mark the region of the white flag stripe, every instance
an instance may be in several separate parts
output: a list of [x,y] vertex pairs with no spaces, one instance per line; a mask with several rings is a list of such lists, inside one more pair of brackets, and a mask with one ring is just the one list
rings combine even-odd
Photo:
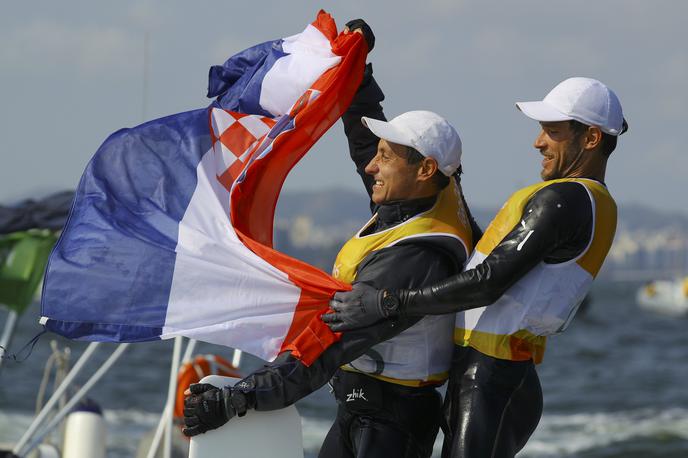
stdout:
[[265,359],[274,359],[288,331],[292,316],[300,297],[300,289],[290,282],[287,275],[250,251],[238,238],[231,225],[227,211],[230,194],[216,181],[213,151],[204,154],[197,170],[197,185],[186,212],[180,222],[175,265],[165,324],[162,334],[163,338],[182,335],[213,343],[241,348]]
[[290,54],[297,53],[305,54],[325,58],[337,57],[331,50],[331,44],[326,36],[318,29],[311,24],[308,24],[303,32],[284,38],[282,47],[285,52]]
[[282,46],[287,55],[277,60],[273,66],[266,74],[263,80],[261,89],[260,102],[261,107],[275,116],[285,114],[299,98],[325,71],[336,66],[341,62],[341,57],[332,53],[329,40],[315,27],[309,25],[304,32],[284,39]]

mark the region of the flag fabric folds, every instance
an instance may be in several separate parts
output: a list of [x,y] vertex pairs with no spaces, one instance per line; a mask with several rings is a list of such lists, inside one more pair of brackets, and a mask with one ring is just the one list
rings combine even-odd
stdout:
[[208,96],[216,99],[208,108],[173,115],[113,133],[96,152],[81,178],[68,222],[49,260],[44,283],[41,321],[47,329],[72,339],[129,342],[168,338],[180,335],[242,349],[269,361],[287,348],[308,364],[337,338],[315,317],[324,311],[333,292],[349,288],[322,271],[272,249],[274,211],[281,187],[289,171],[346,109],[361,81],[367,48],[360,34],[337,34],[335,21],[323,10],[301,34],[251,47],[210,70]]

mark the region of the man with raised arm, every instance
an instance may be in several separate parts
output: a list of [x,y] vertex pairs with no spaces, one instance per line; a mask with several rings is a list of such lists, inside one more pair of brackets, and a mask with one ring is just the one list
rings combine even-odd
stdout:
[[542,361],[547,336],[565,330],[587,293],[610,248],[616,228],[616,206],[604,183],[607,160],[617,144],[617,137],[627,129],[619,100],[613,91],[599,81],[588,78],[569,78],[558,85],[541,101],[516,103],[517,107],[527,116],[540,122],[541,130],[533,145],[543,156],[541,176],[544,181],[519,190],[510,197],[486,230],[463,272],[433,285],[414,289],[377,288],[363,283],[355,284],[351,292],[337,293],[331,305],[334,312],[322,317],[334,331],[349,331],[376,323],[432,314],[457,313],[454,337],[456,346],[445,407],[452,432],[445,437],[443,457],[513,457],[525,444],[537,425],[542,412],[542,394],[534,365]]
[[[287,350],[273,362],[231,387],[220,389],[204,384],[192,385],[185,409],[186,435],[195,435],[220,426],[236,415],[241,416],[249,409],[272,410],[287,406],[324,385],[330,378],[339,407],[336,419],[320,451],[321,457],[429,457],[440,425],[442,400],[436,388],[446,380],[451,362],[453,315],[425,317],[419,316],[379,323],[364,329],[345,333],[310,366],[304,364]],[[377,288],[421,288],[460,272],[472,249],[473,237],[469,214],[463,200],[459,183],[461,142],[457,131],[437,114],[426,111],[410,111],[386,122],[380,102],[385,98],[372,76],[372,67],[368,66],[363,82],[343,119],[351,156],[370,196],[373,216],[342,248],[335,262],[333,276],[353,284],[363,282]],[[348,28],[363,33],[371,49],[374,38],[369,27],[358,19],[347,24]]]

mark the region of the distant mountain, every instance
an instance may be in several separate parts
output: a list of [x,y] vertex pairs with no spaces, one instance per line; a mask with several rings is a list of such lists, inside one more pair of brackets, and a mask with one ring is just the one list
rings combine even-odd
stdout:
[[618,205],[619,215],[619,227],[627,231],[667,229],[671,228],[688,233],[688,214],[658,210],[638,204],[630,203],[624,203]]
[[[276,246],[284,252],[329,271],[340,246],[349,238],[370,218],[369,200],[363,191],[344,189],[324,189],[319,191],[286,192],[280,198],[276,214],[275,236]],[[614,244],[605,264],[605,273],[614,275],[620,272],[626,275],[632,270],[641,279],[663,272],[668,278],[678,272],[688,271],[688,215],[657,210],[642,205],[625,203],[619,205],[619,222]],[[496,213],[498,209],[473,207],[471,211],[481,228],[485,229]]]
[[319,225],[329,226],[339,224],[343,221],[358,221],[362,224],[370,218],[369,198],[363,190],[359,192],[350,189],[333,188],[314,191],[295,191],[282,193],[277,205],[276,218],[290,220],[296,217],[306,217],[311,219]]
[[[360,222],[359,226],[369,219],[371,215],[368,197],[363,190],[359,191],[339,188],[333,188],[319,191],[298,191],[286,192],[281,195],[278,203],[276,215],[276,220],[292,220],[298,217],[307,217],[319,225],[326,226],[335,225],[353,221]],[[498,210],[494,208],[471,208],[474,218],[483,229],[491,220]]]
[[[309,218],[318,225],[328,226],[340,224],[345,221],[357,221],[362,224],[370,217],[369,200],[365,192],[348,189],[333,188],[316,191],[298,191],[286,192],[281,195],[277,209],[276,219],[291,220],[300,216]],[[671,227],[688,231],[688,214],[658,210],[640,204],[630,203],[620,203],[619,207],[619,227],[628,231],[665,229]],[[496,214],[499,208],[488,208],[471,206],[471,212],[483,230]]]

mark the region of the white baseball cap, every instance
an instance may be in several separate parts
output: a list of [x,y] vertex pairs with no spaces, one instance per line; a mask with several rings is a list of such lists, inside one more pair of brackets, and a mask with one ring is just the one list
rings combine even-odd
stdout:
[[598,80],[582,77],[574,77],[564,80],[551,90],[542,101],[520,102],[516,103],[517,108],[530,118],[542,122],[552,122],[570,120],[575,120],[587,125],[599,127],[603,132],[615,136],[622,134],[627,128],[619,99],[614,92]]
[[440,171],[447,176],[453,175],[461,164],[462,145],[458,132],[443,118],[435,113],[428,111],[411,111],[402,114],[387,122],[367,117],[361,117],[362,123],[377,136],[390,142],[407,146],[414,148],[424,156],[432,158],[437,161]]

